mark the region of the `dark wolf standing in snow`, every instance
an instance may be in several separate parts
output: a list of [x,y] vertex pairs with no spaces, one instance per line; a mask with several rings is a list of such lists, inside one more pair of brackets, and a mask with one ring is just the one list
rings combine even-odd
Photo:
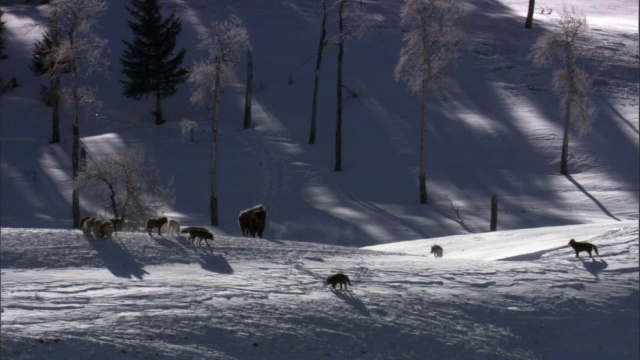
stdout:
[[592,258],[592,251],[595,251],[596,254],[599,255],[598,250],[596,245],[586,242],[578,242],[573,239],[572,238],[568,244],[575,250],[576,256],[578,259],[579,257],[579,252],[580,252],[584,251],[588,253],[591,258]]
[[209,245],[207,240],[214,240],[214,236],[208,229],[200,227],[188,227],[180,231],[183,233],[189,233],[189,237],[188,239],[190,244],[195,244],[195,240],[198,239],[198,246],[203,240],[208,247]]
[[345,291],[347,288],[347,283],[350,287],[351,285],[350,280],[347,275],[346,275],[342,273],[338,273],[336,274],[331,276],[327,278],[327,284],[328,284],[332,285],[333,289],[335,289],[337,284],[341,285],[339,286],[341,291],[344,283]]
[[431,254],[434,254],[435,257],[442,257],[443,255],[443,249],[442,247],[438,245],[433,245],[431,249]]
[[239,213],[238,220],[243,236],[248,236],[255,237],[256,232],[261,239],[266,225],[267,213],[266,208],[261,204],[253,207],[249,209],[244,210]]
[[150,235],[153,228],[158,228],[158,235],[161,235],[161,227],[168,222],[168,221],[167,217],[161,217],[163,218],[155,219],[150,219],[147,221],[146,228],[148,232],[149,236]]

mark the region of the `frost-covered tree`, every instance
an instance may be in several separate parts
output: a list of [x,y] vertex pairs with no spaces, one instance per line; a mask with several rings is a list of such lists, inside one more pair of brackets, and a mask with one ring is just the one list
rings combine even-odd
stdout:
[[[5,22],[3,21],[2,20],[3,12],[0,8],[0,63],[7,59],[8,56],[6,52],[5,37],[4,39],[5,25],[4,27]],[[0,76],[0,80],[2,79]]]
[[[51,7],[49,18],[57,20],[61,36],[60,45],[48,54],[45,60],[50,66],[48,73],[49,77],[59,77],[65,74],[70,75],[70,85],[62,90],[61,95],[69,103],[72,110],[72,136],[73,140],[72,149],[72,167],[74,183],[78,174],[80,162],[79,154],[80,142],[80,110],[98,106],[95,97],[96,90],[81,85],[81,78],[99,71],[106,69],[107,62],[102,56],[107,41],[96,36],[93,30],[99,18],[107,9],[107,0],[53,0],[49,3]],[[79,196],[77,189],[73,186],[72,197],[72,209],[73,227],[78,228],[80,219]]]
[[228,81],[228,75],[231,71],[234,64],[238,62],[241,52],[250,46],[249,36],[246,28],[239,18],[232,16],[229,20],[218,22],[213,22],[200,36],[198,47],[208,52],[210,58],[195,63],[191,69],[187,80],[192,86],[191,102],[204,106],[211,116],[212,128],[210,160],[210,219],[211,225],[217,226],[219,222],[218,217],[217,172],[217,144],[219,121],[218,117],[222,86]]
[[101,202],[104,209],[109,209],[115,217],[134,224],[142,224],[149,218],[154,217],[168,206],[173,204],[175,200],[175,194],[171,183],[166,187],[161,185],[157,168],[153,166],[142,149],[128,148],[122,151],[115,153],[88,155],[85,163],[74,182],[74,187]]
[[325,0],[320,0],[323,12],[322,15],[321,28],[317,53],[316,56],[316,63],[314,77],[312,105],[311,128],[310,126],[309,144],[315,144],[317,127],[317,104],[321,65],[323,57],[323,51],[327,44],[326,36],[327,32],[326,28],[328,12]]
[[[3,12],[0,8],[0,64],[6,60],[8,56],[6,52],[6,48],[4,36],[4,26],[5,22],[2,19]],[[1,97],[5,91],[6,85],[3,78],[1,71],[0,74],[0,101]]]
[[177,41],[177,37],[182,29],[180,20],[173,13],[166,19],[162,18],[160,5],[157,0],[132,0],[133,7],[126,7],[135,20],[127,22],[134,35],[134,39],[132,43],[123,40],[125,47],[124,53],[121,58],[124,73],[128,79],[122,81],[124,96],[138,100],[150,95],[155,96],[156,108],[153,113],[156,126],[163,123],[161,100],[177,93],[177,86],[185,81],[188,71],[181,66],[186,50],[183,49],[174,56],[172,55]]
[[[69,63],[65,70],[63,64],[52,64],[50,54],[59,48],[61,41],[60,29],[56,18],[50,17],[46,23],[46,29],[41,39],[36,41],[32,53],[32,61],[30,68],[36,75],[41,76],[46,75],[49,79],[49,88],[45,88],[47,104],[52,107],[52,134],[50,143],[58,143],[60,140],[60,98],[59,94],[60,88],[60,76],[67,73],[71,70]],[[53,66],[57,66],[62,69],[58,71],[53,71]]]
[[461,46],[467,38],[467,34],[464,30],[463,26],[467,11],[459,5],[458,0],[406,0],[401,9],[401,19],[402,25],[410,28],[403,38],[404,44],[394,73],[396,80],[405,82],[413,92],[420,93],[421,99],[420,165],[419,182],[420,203],[424,204],[428,203],[428,196],[426,184],[426,146],[428,123],[428,103],[431,97],[436,94],[452,81],[448,73],[448,69],[457,55]]
[[565,114],[562,148],[561,153],[561,174],[569,175],[568,163],[569,135],[571,124],[575,124],[581,136],[589,131],[597,111],[591,99],[592,81],[590,77],[577,63],[577,59],[584,56],[588,29],[585,17],[572,9],[565,8],[560,15],[557,29],[547,32],[537,39],[531,51],[531,57],[537,66],[549,66],[559,61],[560,65],[553,75],[553,90],[560,98],[560,105]]

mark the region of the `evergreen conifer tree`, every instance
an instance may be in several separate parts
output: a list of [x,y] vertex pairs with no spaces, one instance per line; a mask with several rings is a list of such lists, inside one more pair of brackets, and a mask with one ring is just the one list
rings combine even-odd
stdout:
[[181,31],[181,21],[175,17],[175,12],[165,19],[161,18],[160,7],[157,0],[132,0],[133,7],[126,7],[135,20],[128,21],[128,26],[133,30],[134,38],[132,44],[124,40],[125,50],[121,60],[123,67],[123,72],[129,79],[121,81],[124,89],[123,94],[128,97],[138,100],[150,95],[155,96],[157,109],[153,112],[157,126],[165,122],[162,116],[161,100],[176,93],[178,85],[186,80],[187,70],[181,67],[186,50],[182,50],[176,55],[172,57],[178,35]]

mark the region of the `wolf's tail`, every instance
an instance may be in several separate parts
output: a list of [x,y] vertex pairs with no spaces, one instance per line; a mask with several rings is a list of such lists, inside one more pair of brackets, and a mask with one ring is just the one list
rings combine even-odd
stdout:
[[594,244],[594,249],[597,255],[599,255],[597,246],[595,245]]

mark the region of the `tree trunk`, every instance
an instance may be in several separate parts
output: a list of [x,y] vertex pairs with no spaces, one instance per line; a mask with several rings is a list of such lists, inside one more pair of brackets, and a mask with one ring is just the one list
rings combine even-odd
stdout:
[[316,139],[317,117],[317,103],[318,91],[320,75],[320,71],[324,47],[325,47],[327,13],[326,8],[326,2],[322,0],[323,14],[321,29],[321,34],[319,42],[318,49],[314,79],[312,110],[311,126],[309,140],[309,144],[315,144]]
[[[72,140],[72,222],[73,228],[79,228],[80,220],[79,192],[75,185],[78,176],[80,163],[79,152],[80,143],[79,116],[78,82],[78,71],[76,63],[77,59],[73,57],[71,67],[71,80],[72,102],[73,111]],[[69,35],[70,46],[73,48],[75,44],[74,37],[74,31],[72,30]]]
[[569,175],[568,164],[568,154],[569,140],[570,120],[571,112],[570,101],[568,98],[566,105],[566,113],[564,125],[563,138],[561,156],[561,174],[567,176]]
[[421,116],[421,129],[420,152],[420,165],[419,182],[420,204],[428,204],[428,195],[426,185],[426,150],[427,130],[428,124],[427,119],[427,98],[426,91],[423,87],[422,113]]
[[51,93],[53,106],[52,119],[52,137],[50,143],[60,143],[60,112],[59,87],[60,81],[57,77],[54,79],[52,79],[50,83],[51,87]]
[[342,96],[342,89],[343,85],[342,80],[342,64],[344,52],[343,15],[343,9],[345,1],[341,0],[339,10],[339,44],[338,59],[337,82],[337,119],[336,124],[335,147],[335,166],[334,171],[338,172],[342,170]]
[[245,101],[244,116],[244,121],[243,128],[248,130],[251,126],[252,115],[251,108],[252,104],[253,88],[253,60],[251,48],[247,50],[247,59],[248,63],[247,68],[247,81]]
[[217,184],[217,147],[218,127],[219,123],[218,118],[221,90],[221,79],[222,73],[221,59],[217,57],[216,59],[215,82],[214,100],[213,104],[212,127],[211,158],[210,179],[210,221],[212,226],[217,226],[219,223],[218,207]]
[[427,177],[426,174],[426,161],[427,149],[426,144],[427,140],[428,118],[428,89],[430,74],[429,46],[426,27],[427,18],[422,18],[422,35],[423,47],[422,51],[424,70],[422,81],[422,93],[421,116],[421,129],[420,152],[420,163],[419,184],[420,204],[428,204],[428,194],[426,184]]
[[498,204],[498,200],[496,195],[493,195],[491,199],[491,214],[490,227],[490,231],[496,231],[497,229],[497,224]]
[[161,98],[159,94],[156,94],[156,110],[152,113],[155,117],[155,124],[157,125],[161,125],[165,123],[165,121],[163,118],[161,103]]
[[576,88],[574,77],[575,70],[574,65],[574,59],[572,54],[568,54],[565,60],[567,67],[567,90],[565,106],[565,119],[563,133],[563,139],[561,155],[561,174],[567,176],[569,175],[568,164],[568,158],[569,138],[570,126],[572,115],[572,107],[573,97],[576,92],[575,88]]
[[532,28],[533,18],[535,6],[535,0],[529,0],[529,4],[528,11],[525,23],[525,28],[530,29]]

